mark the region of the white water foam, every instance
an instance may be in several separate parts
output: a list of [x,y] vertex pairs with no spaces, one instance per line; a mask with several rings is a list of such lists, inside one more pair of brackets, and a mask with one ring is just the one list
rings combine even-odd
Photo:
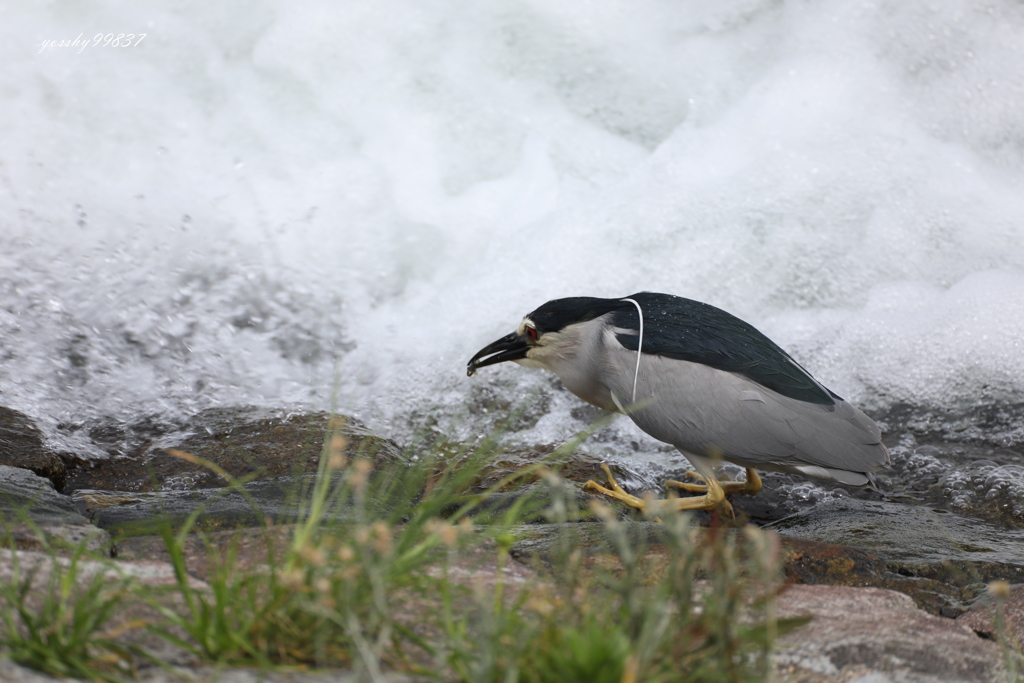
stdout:
[[[548,408],[522,437],[530,442],[559,441],[581,427],[577,402],[542,377],[515,366],[490,368],[467,380],[465,360],[546,299],[573,295],[624,296],[639,290],[665,291],[717,304],[753,323],[786,348],[830,388],[870,409],[901,402],[945,407],[1021,399],[1024,388],[1024,164],[1024,10],[1018,2],[780,3],[770,0],[673,4],[612,0],[578,3],[386,0],[370,3],[256,1],[243,4],[90,3],[89,9],[27,3],[2,10],[0,98],[0,404],[23,410],[52,427],[102,417],[181,416],[213,404],[327,407],[333,401],[387,433],[400,434],[421,415],[459,424],[469,394],[483,385],[513,397],[535,390],[550,394]],[[59,45],[112,32],[147,34],[131,47]],[[613,444],[638,438],[629,424],[609,430]]]

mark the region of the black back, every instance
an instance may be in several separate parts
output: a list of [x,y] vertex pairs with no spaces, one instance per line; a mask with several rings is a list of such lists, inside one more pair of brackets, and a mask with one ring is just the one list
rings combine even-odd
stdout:
[[[763,386],[787,397],[814,404],[833,405],[838,396],[818,383],[782,349],[750,324],[714,306],[685,298],[659,293],[642,292],[628,296],[642,307],[644,328],[643,353],[698,363],[742,375]],[[611,322],[616,327],[639,332],[639,317],[636,307],[631,302],[620,299],[578,297],[548,302],[529,315],[541,332],[559,330],[569,324],[582,322],[613,312]],[[636,352],[640,335],[621,333],[615,337],[626,348]]]

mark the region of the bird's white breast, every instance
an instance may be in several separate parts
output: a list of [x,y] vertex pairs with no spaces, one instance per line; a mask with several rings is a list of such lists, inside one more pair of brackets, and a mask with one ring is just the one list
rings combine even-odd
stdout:
[[621,351],[625,351],[614,338],[614,333],[599,319],[570,325],[559,331],[544,334],[539,344],[528,351],[527,358],[517,361],[523,366],[548,369],[558,375],[567,389],[589,403],[613,412],[619,412],[603,379],[609,369],[614,369],[617,364],[609,362],[608,345],[612,345]]

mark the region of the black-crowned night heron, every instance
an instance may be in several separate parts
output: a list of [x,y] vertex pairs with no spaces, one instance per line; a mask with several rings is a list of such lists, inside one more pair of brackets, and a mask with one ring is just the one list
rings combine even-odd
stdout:
[[[868,485],[871,471],[889,461],[878,427],[870,418],[822,385],[781,348],[748,323],[711,305],[666,294],[644,292],[620,299],[577,297],[549,301],[525,317],[514,332],[481,349],[468,363],[469,376],[482,367],[510,360],[528,367],[549,369],[559,376],[566,388],[592,405],[627,415],[646,433],[677,448],[695,468],[705,484],[672,483],[679,488],[702,495],[657,502],[653,509],[642,499],[624,492],[604,465],[610,489],[590,481],[586,487],[653,513],[667,506],[677,510],[711,509],[724,502],[726,493],[756,493],[762,486],[755,469],[783,471],[853,486]],[[746,467],[746,482],[718,482],[713,466],[719,458]]]

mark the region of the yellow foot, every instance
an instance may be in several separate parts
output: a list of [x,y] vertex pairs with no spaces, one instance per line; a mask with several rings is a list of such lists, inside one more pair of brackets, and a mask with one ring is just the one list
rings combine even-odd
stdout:
[[714,478],[708,479],[706,485],[701,485],[705,493],[701,496],[684,498],[652,499],[646,500],[626,493],[617,482],[606,464],[601,464],[601,468],[607,477],[610,489],[603,486],[591,480],[585,484],[584,489],[594,491],[621,501],[648,514],[655,514],[667,510],[671,511],[694,510],[711,510],[724,503],[728,511],[732,513],[732,506],[725,499],[725,491]]
[[[742,482],[718,482],[726,495],[739,493],[753,496],[761,490],[762,484],[760,477],[753,468],[746,468],[746,480]],[[707,485],[682,482],[668,479],[665,483],[666,487],[672,487],[693,493],[707,493]],[[703,476],[691,470],[684,473],[688,476],[698,479],[703,480]]]

